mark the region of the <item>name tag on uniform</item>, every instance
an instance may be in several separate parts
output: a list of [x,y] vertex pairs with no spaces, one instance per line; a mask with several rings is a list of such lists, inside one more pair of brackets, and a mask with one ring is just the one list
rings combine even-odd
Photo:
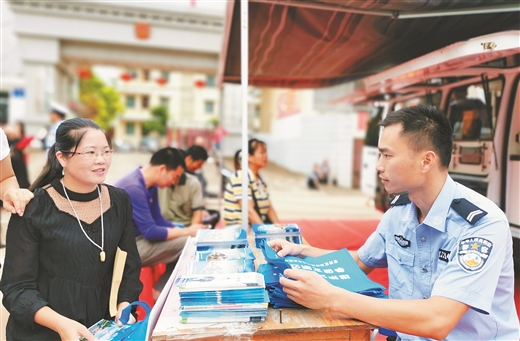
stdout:
[[451,251],[450,251],[439,249],[439,260],[446,262],[449,262],[449,254],[450,256]]

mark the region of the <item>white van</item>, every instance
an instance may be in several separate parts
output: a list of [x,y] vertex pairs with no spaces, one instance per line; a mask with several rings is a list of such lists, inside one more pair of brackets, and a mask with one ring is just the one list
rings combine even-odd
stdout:
[[[338,100],[346,100],[354,104],[371,104],[373,123],[380,120],[388,113],[406,106],[422,104],[432,104],[444,111],[450,120],[454,131],[454,146],[449,171],[453,179],[485,195],[496,203],[507,214],[514,239],[514,261],[520,265],[520,31],[508,31],[488,35],[457,43],[362,80],[360,89]],[[378,159],[377,136],[367,136],[367,142],[373,146],[365,146],[362,173],[362,186],[365,193],[370,193],[376,200],[376,204],[386,209],[387,195],[381,195],[382,186],[378,186],[375,165]]]

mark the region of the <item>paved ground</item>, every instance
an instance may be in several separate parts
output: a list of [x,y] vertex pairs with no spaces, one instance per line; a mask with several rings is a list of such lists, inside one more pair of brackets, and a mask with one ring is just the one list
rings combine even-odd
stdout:
[[[260,172],[264,180],[268,185],[273,204],[280,218],[285,220],[296,219],[379,219],[382,214],[371,206],[368,199],[358,190],[352,190],[330,186],[325,186],[318,191],[307,189],[305,183],[305,175],[290,172],[278,166],[270,164]],[[152,155],[148,153],[116,153],[113,158],[112,165],[106,180],[110,184],[139,165],[146,165]],[[203,171],[208,182],[208,190],[213,193],[218,193],[220,188],[220,172],[215,163],[209,162],[204,165]],[[41,170],[45,162],[45,151],[33,151],[29,156],[29,171],[30,181],[34,180]],[[2,305],[0,312],[0,340],[5,340],[5,326],[8,314]],[[1,231],[0,236],[2,241],[5,241],[5,233],[10,215],[2,210],[0,218]],[[207,206],[216,209],[220,209],[220,199],[207,199]],[[227,159],[224,163],[228,169],[232,169],[232,162]],[[3,263],[5,249],[0,249],[0,259]]]

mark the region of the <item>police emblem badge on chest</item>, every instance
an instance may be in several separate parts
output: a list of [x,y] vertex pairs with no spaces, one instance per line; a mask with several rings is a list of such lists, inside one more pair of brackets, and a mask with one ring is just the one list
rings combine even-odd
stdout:
[[476,237],[471,237],[460,241],[459,244],[457,256],[458,262],[462,269],[468,272],[478,272],[482,270],[491,253],[493,247],[493,243],[487,239]]

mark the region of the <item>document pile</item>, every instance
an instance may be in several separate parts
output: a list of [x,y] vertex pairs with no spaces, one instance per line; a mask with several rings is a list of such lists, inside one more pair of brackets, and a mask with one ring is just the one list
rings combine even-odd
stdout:
[[283,276],[284,270],[289,268],[313,271],[319,274],[333,285],[350,291],[374,297],[383,298],[387,297],[384,293],[385,288],[379,284],[370,280],[362,270],[358,266],[347,250],[343,249],[317,257],[307,257],[301,258],[292,256],[288,256],[281,258],[277,254],[267,243],[262,243],[262,250],[267,264],[261,264],[258,269],[258,272],[263,274],[265,278],[266,288],[271,302],[275,308],[286,307],[302,307],[288,298],[279,282],[280,277]]
[[181,323],[206,323],[229,322],[260,322],[265,320],[269,299],[265,289],[264,275],[254,272],[246,273],[203,275],[187,275],[181,276],[175,280],[174,285],[178,287],[180,298],[180,309]]
[[248,247],[246,231],[239,228],[238,229],[216,230],[199,230],[197,234],[196,244],[195,261],[190,263],[187,268],[186,273],[190,275],[221,274],[225,274],[251,272],[255,272],[254,261],[255,258],[252,251]]
[[297,244],[302,244],[302,239],[300,229],[297,224],[291,223],[293,224],[252,224],[252,228],[255,236],[255,245],[258,249],[264,241],[268,241],[274,239],[285,239],[290,242]]
[[221,229],[215,229],[201,230],[197,231],[196,240],[195,242],[197,251],[210,250],[214,248],[228,248],[226,249],[244,248],[248,246],[247,235],[246,230],[239,228]]

